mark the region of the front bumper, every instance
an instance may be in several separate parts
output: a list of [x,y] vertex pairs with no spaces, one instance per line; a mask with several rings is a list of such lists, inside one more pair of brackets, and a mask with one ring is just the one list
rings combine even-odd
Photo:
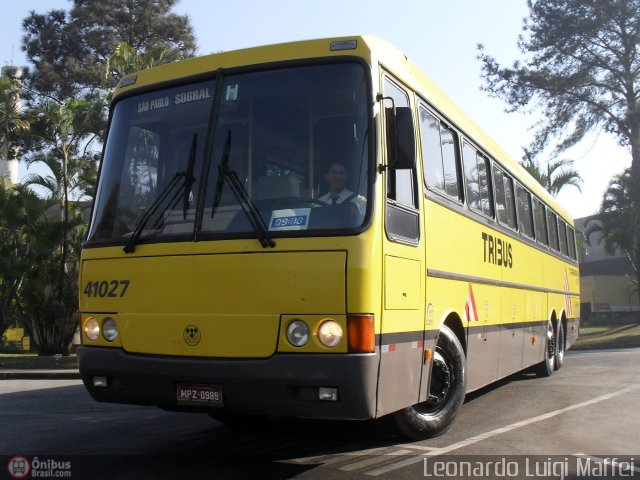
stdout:
[[[218,359],[132,354],[118,348],[82,347],[78,349],[79,367],[83,382],[91,395],[96,401],[157,406],[168,409],[236,414],[279,414],[310,418],[365,420],[376,417],[377,377],[379,358],[378,354],[278,354],[266,359]],[[177,403],[177,383],[214,384],[222,387],[224,407],[185,407]],[[318,387],[338,387],[339,401],[319,401]],[[105,389],[93,387],[92,376],[107,376],[108,385]]]

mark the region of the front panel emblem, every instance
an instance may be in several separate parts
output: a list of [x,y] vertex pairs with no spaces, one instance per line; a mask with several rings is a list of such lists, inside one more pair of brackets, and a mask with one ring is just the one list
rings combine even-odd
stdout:
[[188,346],[194,346],[198,345],[201,339],[201,333],[198,327],[194,325],[188,325],[184,330],[183,337]]

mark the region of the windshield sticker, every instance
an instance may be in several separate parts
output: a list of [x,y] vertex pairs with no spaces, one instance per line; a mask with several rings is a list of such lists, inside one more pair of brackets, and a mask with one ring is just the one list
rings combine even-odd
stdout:
[[168,95],[164,95],[141,101],[136,104],[136,113],[141,114],[167,108],[174,107],[180,105],[210,100],[212,98],[211,89],[207,87],[203,88],[193,88],[188,91],[184,91]]
[[228,101],[233,101],[237,100],[238,94],[239,84],[234,84],[236,85],[228,85],[226,91],[225,100]]
[[176,105],[211,98],[210,89],[208,88],[200,88],[202,89],[197,89],[186,92],[175,94],[174,98],[174,102]]
[[286,209],[273,211],[269,225],[269,231],[282,231],[303,230],[307,230],[308,226],[308,221],[311,208],[300,208],[298,209]]
[[155,110],[169,106],[169,96],[164,96],[150,100],[139,102],[138,105],[137,112],[140,113],[146,112],[151,110]]

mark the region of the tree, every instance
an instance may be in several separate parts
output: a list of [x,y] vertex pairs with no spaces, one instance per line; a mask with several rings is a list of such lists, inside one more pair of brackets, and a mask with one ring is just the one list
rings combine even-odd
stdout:
[[166,63],[170,63],[184,59],[184,52],[168,45],[153,48],[144,52],[142,52],[126,42],[122,42],[114,49],[112,54],[108,59],[106,63],[105,74],[105,80],[107,84],[119,81],[124,76],[137,71],[149,68]]
[[77,312],[77,258],[83,227],[76,208],[72,209],[69,233],[70,242],[69,268],[64,277],[59,277],[61,250],[59,241],[62,222],[46,214],[53,201],[41,198],[24,185],[8,185],[0,181],[0,328],[19,324],[24,326],[40,354],[69,353],[69,346],[78,324]]
[[15,158],[15,146],[20,135],[26,132],[29,127],[29,122],[21,110],[19,99],[22,88],[19,80],[6,77],[0,78],[0,157],[11,159]]
[[[585,1],[581,0],[527,0],[530,13],[524,24],[524,33],[519,42],[519,48],[526,59],[524,63],[517,62],[510,68],[504,68],[480,46],[479,57],[483,65],[484,90],[508,103],[511,111],[539,108],[544,111],[544,118],[536,125],[537,129],[531,148],[534,155],[543,150],[552,139],[559,139],[554,152],[559,153],[575,145],[588,134],[602,129],[615,135],[621,145],[629,147],[631,154],[628,195],[634,207],[640,205],[640,51],[640,0]],[[640,223],[634,222],[631,237],[635,247],[631,250],[634,265],[640,265]]]
[[[125,42],[137,50],[144,52],[158,48],[170,47],[183,52],[184,56],[192,56],[195,51],[195,41],[188,17],[170,13],[178,0],[104,0],[99,2],[88,0],[73,0],[73,7],[68,13],[63,10],[53,10],[45,14],[31,13],[23,22],[24,31],[23,47],[30,62],[34,67],[28,74],[29,89],[61,101],[73,97],[89,97],[96,100],[104,86],[104,66],[116,46]],[[114,82],[106,87],[114,87]]]
[[581,191],[581,185],[582,179],[579,173],[573,167],[574,161],[569,159],[559,160],[551,160],[547,162],[546,167],[540,164],[526,148],[525,153],[521,161],[523,168],[541,184],[552,196],[556,197],[562,189],[568,186],[572,186]]
[[[69,345],[78,325],[77,302],[77,281],[80,246],[86,231],[87,218],[82,216],[82,205],[69,200],[78,200],[92,193],[96,172],[96,157],[91,149],[98,138],[92,131],[98,117],[103,113],[101,104],[73,99],[60,104],[50,99],[31,111],[30,146],[31,152],[26,162],[30,165],[38,163],[47,168],[50,174],[28,174],[23,184],[15,187],[4,203],[5,233],[2,243],[8,246],[11,254],[6,256],[6,262],[0,264],[0,277],[7,289],[0,293],[3,299],[5,324],[19,320],[29,333],[40,354],[69,353]],[[38,196],[28,187],[38,186],[42,197]]]
[[637,227],[640,221],[640,211],[637,207],[637,203],[631,198],[632,181],[630,169],[626,169],[623,173],[614,176],[603,196],[602,202],[598,216],[587,224],[585,234],[586,239],[589,243],[591,235],[597,232],[601,235],[599,242],[603,243],[606,252],[612,255],[620,250],[629,260],[637,277],[630,283],[636,291],[640,282],[640,275],[638,259],[640,255],[638,250],[640,242],[640,231]]
[[39,354],[69,353],[69,347],[79,321],[77,310],[78,306],[77,277],[81,243],[86,234],[86,220],[82,218],[81,206],[71,203],[66,231],[67,238],[66,267],[61,275],[62,250],[60,239],[63,227],[57,215],[57,207],[54,201],[41,198],[25,185],[10,186],[0,181],[0,329],[19,324],[25,327]]
[[[71,11],[53,10],[45,14],[31,13],[24,21],[23,48],[31,65],[25,77],[23,94],[28,106],[27,116],[31,124],[27,135],[23,124],[5,122],[0,124],[0,135],[17,133],[16,125],[20,126],[18,138],[30,165],[38,164],[46,168],[44,173],[30,173],[24,185],[0,192],[0,320],[6,323],[19,319],[33,338],[40,354],[67,353],[70,341],[78,325],[77,280],[81,241],[85,238],[87,219],[78,200],[92,196],[96,173],[96,156],[93,151],[106,124],[106,91],[115,85],[122,70],[112,70],[105,80],[106,63],[118,45],[128,45],[142,63],[152,61],[156,64],[194,55],[195,43],[188,17],[170,13],[177,0],[73,0]],[[45,198],[37,197],[28,187],[35,187]],[[5,89],[0,84],[0,109]],[[123,63],[118,68],[129,67]]]
[[101,139],[101,135],[93,133],[94,126],[101,114],[101,105],[83,100],[72,99],[60,104],[50,100],[44,102],[32,111],[33,123],[31,131],[32,141],[32,154],[26,159],[29,166],[38,163],[48,168],[50,175],[30,174],[25,178],[25,184],[43,187],[47,197],[59,200],[63,207],[68,201],[68,197],[79,199],[92,196],[93,184],[95,180],[96,166],[95,161],[97,152],[92,150]]
[[69,269],[68,260],[68,237],[70,229],[69,221],[70,205],[69,201],[70,193],[77,192],[76,197],[83,195],[87,172],[95,173],[95,155],[89,150],[96,136],[91,134],[91,128],[94,123],[93,117],[100,114],[100,106],[94,103],[73,99],[61,104],[51,101],[45,102],[37,112],[33,130],[38,138],[43,144],[37,153],[28,160],[27,164],[41,163],[48,167],[52,175],[45,177],[35,174],[29,175],[25,181],[25,185],[39,185],[50,191],[50,199],[60,203],[60,232],[59,243],[61,247],[59,271],[58,294],[62,297],[66,288],[63,281]]
[[[36,225],[38,232],[29,239],[26,260],[28,267],[25,269],[19,294],[20,307],[22,314],[22,322],[33,339],[39,354],[44,355],[60,354],[68,355],[71,342],[79,324],[77,280],[81,242],[86,237],[86,222],[78,205],[70,205],[68,222],[64,227],[64,232],[67,237],[64,261],[60,240],[64,224],[57,219],[57,215],[46,215]],[[65,267],[61,273],[60,267],[62,263]]]
[[27,257],[29,251],[28,242],[34,233],[34,225],[42,218],[45,207],[42,200],[34,193],[22,186],[18,185],[12,186],[7,182],[0,180],[0,327],[1,331],[12,325],[17,324],[22,317],[19,306],[19,293],[24,277],[24,273],[29,268]]
[[528,37],[520,37],[519,48],[529,61],[523,66],[517,61],[512,68],[503,68],[480,47],[480,58],[483,64],[484,89],[491,94],[503,99],[510,105],[512,110],[525,109],[533,102],[545,111],[545,118],[539,122],[532,152],[536,154],[546,147],[550,138],[563,137],[557,151],[562,151],[576,144],[588,133],[603,127],[618,137],[621,144],[631,146],[634,163],[640,162],[640,111],[638,107],[640,88],[640,56],[637,48],[640,43],[640,0],[585,1],[581,0],[528,0],[530,18],[525,21],[524,29]]

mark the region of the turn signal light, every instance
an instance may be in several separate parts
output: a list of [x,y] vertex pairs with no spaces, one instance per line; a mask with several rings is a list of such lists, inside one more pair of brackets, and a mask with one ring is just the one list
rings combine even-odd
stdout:
[[425,365],[429,363],[431,360],[432,356],[432,352],[430,349],[426,349],[425,351],[424,349],[424,363]]
[[375,351],[375,342],[374,319],[374,315],[362,314],[347,315],[348,350],[352,353],[370,353]]

